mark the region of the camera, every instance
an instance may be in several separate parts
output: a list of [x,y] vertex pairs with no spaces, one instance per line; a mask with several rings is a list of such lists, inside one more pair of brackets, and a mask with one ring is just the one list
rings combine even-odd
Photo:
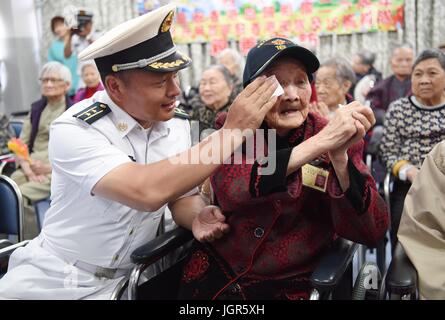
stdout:
[[71,28],[72,33],[77,34],[81,33],[85,28],[85,27],[88,23],[92,21],[93,15],[92,13],[89,13],[83,10],[79,10],[76,16],[77,25]]

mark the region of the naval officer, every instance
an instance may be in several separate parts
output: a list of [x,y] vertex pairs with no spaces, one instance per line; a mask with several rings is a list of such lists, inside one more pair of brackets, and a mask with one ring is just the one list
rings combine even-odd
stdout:
[[[195,238],[202,241],[210,241],[228,231],[221,214],[214,210],[203,210],[204,203],[196,191],[196,187],[217,168],[219,164],[200,161],[204,144],[208,146],[210,139],[220,142],[218,149],[209,152],[220,155],[221,163],[244,141],[241,130],[258,128],[265,115],[278,99],[272,95],[277,87],[276,79],[258,78],[241,93],[231,106],[223,130],[217,131],[201,143],[190,149],[190,127],[185,115],[175,110],[175,102],[180,93],[177,71],[190,65],[190,59],[176,49],[170,33],[175,7],[168,5],[115,27],[92,44],[80,54],[80,60],[94,59],[106,89],[75,105],[52,123],[50,135],[49,155],[53,170],[51,190],[52,204],[47,212],[41,234],[25,247],[18,249],[11,255],[8,272],[0,281],[0,298],[19,299],[108,299],[116,286],[131,270],[130,254],[135,249],[155,237],[158,223],[167,203],[177,224],[190,229],[193,222]],[[185,158],[198,159],[197,164],[171,160]]]

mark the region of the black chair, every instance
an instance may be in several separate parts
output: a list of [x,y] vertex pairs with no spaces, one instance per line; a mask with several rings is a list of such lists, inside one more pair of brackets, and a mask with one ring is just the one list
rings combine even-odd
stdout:
[[[380,194],[386,201],[389,209],[389,199],[385,195],[385,182],[387,177],[385,176],[386,170],[380,158],[379,149],[380,143],[383,136],[383,125],[384,113],[375,113],[376,119],[376,123],[372,129],[372,134],[367,145],[365,152],[365,162],[376,182],[376,186]],[[359,265],[361,266],[365,263],[366,249],[376,250],[377,264],[380,271],[384,273],[386,269],[386,246],[388,242],[388,237],[386,236],[379,242],[375,248],[368,248],[362,245],[359,249]]]
[[23,120],[15,119],[11,120],[10,121],[10,125],[12,128],[15,134],[15,137],[20,137],[20,135],[23,125]]
[[[128,283],[128,297],[130,300],[144,298],[142,299],[163,300],[173,300],[177,299],[177,294],[182,274],[183,265],[185,261],[185,254],[180,257],[177,262],[164,271],[156,275],[141,285],[140,282],[140,277],[143,271],[148,267],[179,248],[186,247],[193,239],[192,233],[184,228],[178,227],[159,236],[145,245],[140,247],[133,252],[131,256],[132,261],[136,264],[130,276]],[[343,238],[338,238],[329,249],[320,262],[317,268],[312,274],[311,281],[314,289],[311,295],[311,300],[324,299],[352,299],[352,259],[359,245]],[[125,290],[127,285],[123,283],[119,289]],[[116,297],[122,296],[122,292],[114,295]]]
[[9,240],[5,239],[0,240],[0,279],[6,272],[10,254],[17,248],[26,245],[29,241],[23,241],[23,227],[24,213],[22,196],[20,190],[15,182],[7,176],[0,175],[0,233],[11,235],[17,235],[18,239],[18,243],[14,244]]
[[401,300],[415,300],[419,299],[418,284],[418,275],[416,270],[404,250],[402,245],[398,242],[394,250],[392,260],[385,276],[384,277],[383,285],[380,290],[380,299]]
[[15,170],[16,166],[16,162],[15,155],[11,153],[7,153],[9,154],[0,155],[0,174],[2,174],[8,176]]
[[34,202],[34,207],[36,215],[37,220],[37,224],[40,231],[42,228],[46,212],[49,209],[51,202],[50,198],[46,198],[48,199],[45,199]]
[[131,273],[128,283],[128,299],[135,300],[142,295],[144,299],[163,300],[176,299],[176,293],[178,292],[184,259],[185,255],[174,264],[166,270],[150,279],[141,286],[139,286],[140,276],[147,268],[181,247],[186,247],[193,239],[192,232],[181,227],[165,232],[146,244],[140,247],[133,252],[131,256],[132,262],[136,264]]
[[11,235],[18,235],[18,242],[22,241],[24,237],[23,228],[24,215],[23,200],[21,192],[16,183],[10,178],[0,174],[0,233]]

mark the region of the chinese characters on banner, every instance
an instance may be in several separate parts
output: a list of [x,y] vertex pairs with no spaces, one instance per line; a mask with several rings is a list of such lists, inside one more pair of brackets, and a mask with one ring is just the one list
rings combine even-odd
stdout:
[[[361,32],[392,31],[403,26],[404,16],[404,0],[249,0],[179,0],[175,2],[178,7],[173,33],[176,43],[210,42],[213,56],[226,47],[228,40],[238,40],[243,54],[256,44],[258,40],[279,36],[293,38],[301,42],[317,45],[320,35],[333,34],[348,34]],[[153,1],[139,0],[144,3]]]

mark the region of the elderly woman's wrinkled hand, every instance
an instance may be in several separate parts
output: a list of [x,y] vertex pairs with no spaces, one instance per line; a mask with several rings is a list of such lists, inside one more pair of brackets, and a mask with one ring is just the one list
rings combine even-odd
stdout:
[[198,241],[203,242],[211,242],[222,237],[225,233],[229,232],[230,228],[228,224],[225,221],[225,217],[222,213],[219,207],[215,206],[205,206],[202,210],[194,219],[192,225],[192,231],[194,236]]
[[345,154],[348,148],[362,139],[366,133],[375,123],[375,118],[372,110],[368,107],[364,106],[357,102],[353,102],[337,110],[335,114],[326,127],[319,133],[323,147],[334,156]]
[[223,128],[226,129],[238,129],[242,130],[249,129],[255,130],[259,127],[268,111],[274,106],[277,101],[277,97],[272,95],[278,86],[278,81],[274,76],[267,78],[263,76],[257,78],[240,93],[232,104],[227,115],[227,118]]

